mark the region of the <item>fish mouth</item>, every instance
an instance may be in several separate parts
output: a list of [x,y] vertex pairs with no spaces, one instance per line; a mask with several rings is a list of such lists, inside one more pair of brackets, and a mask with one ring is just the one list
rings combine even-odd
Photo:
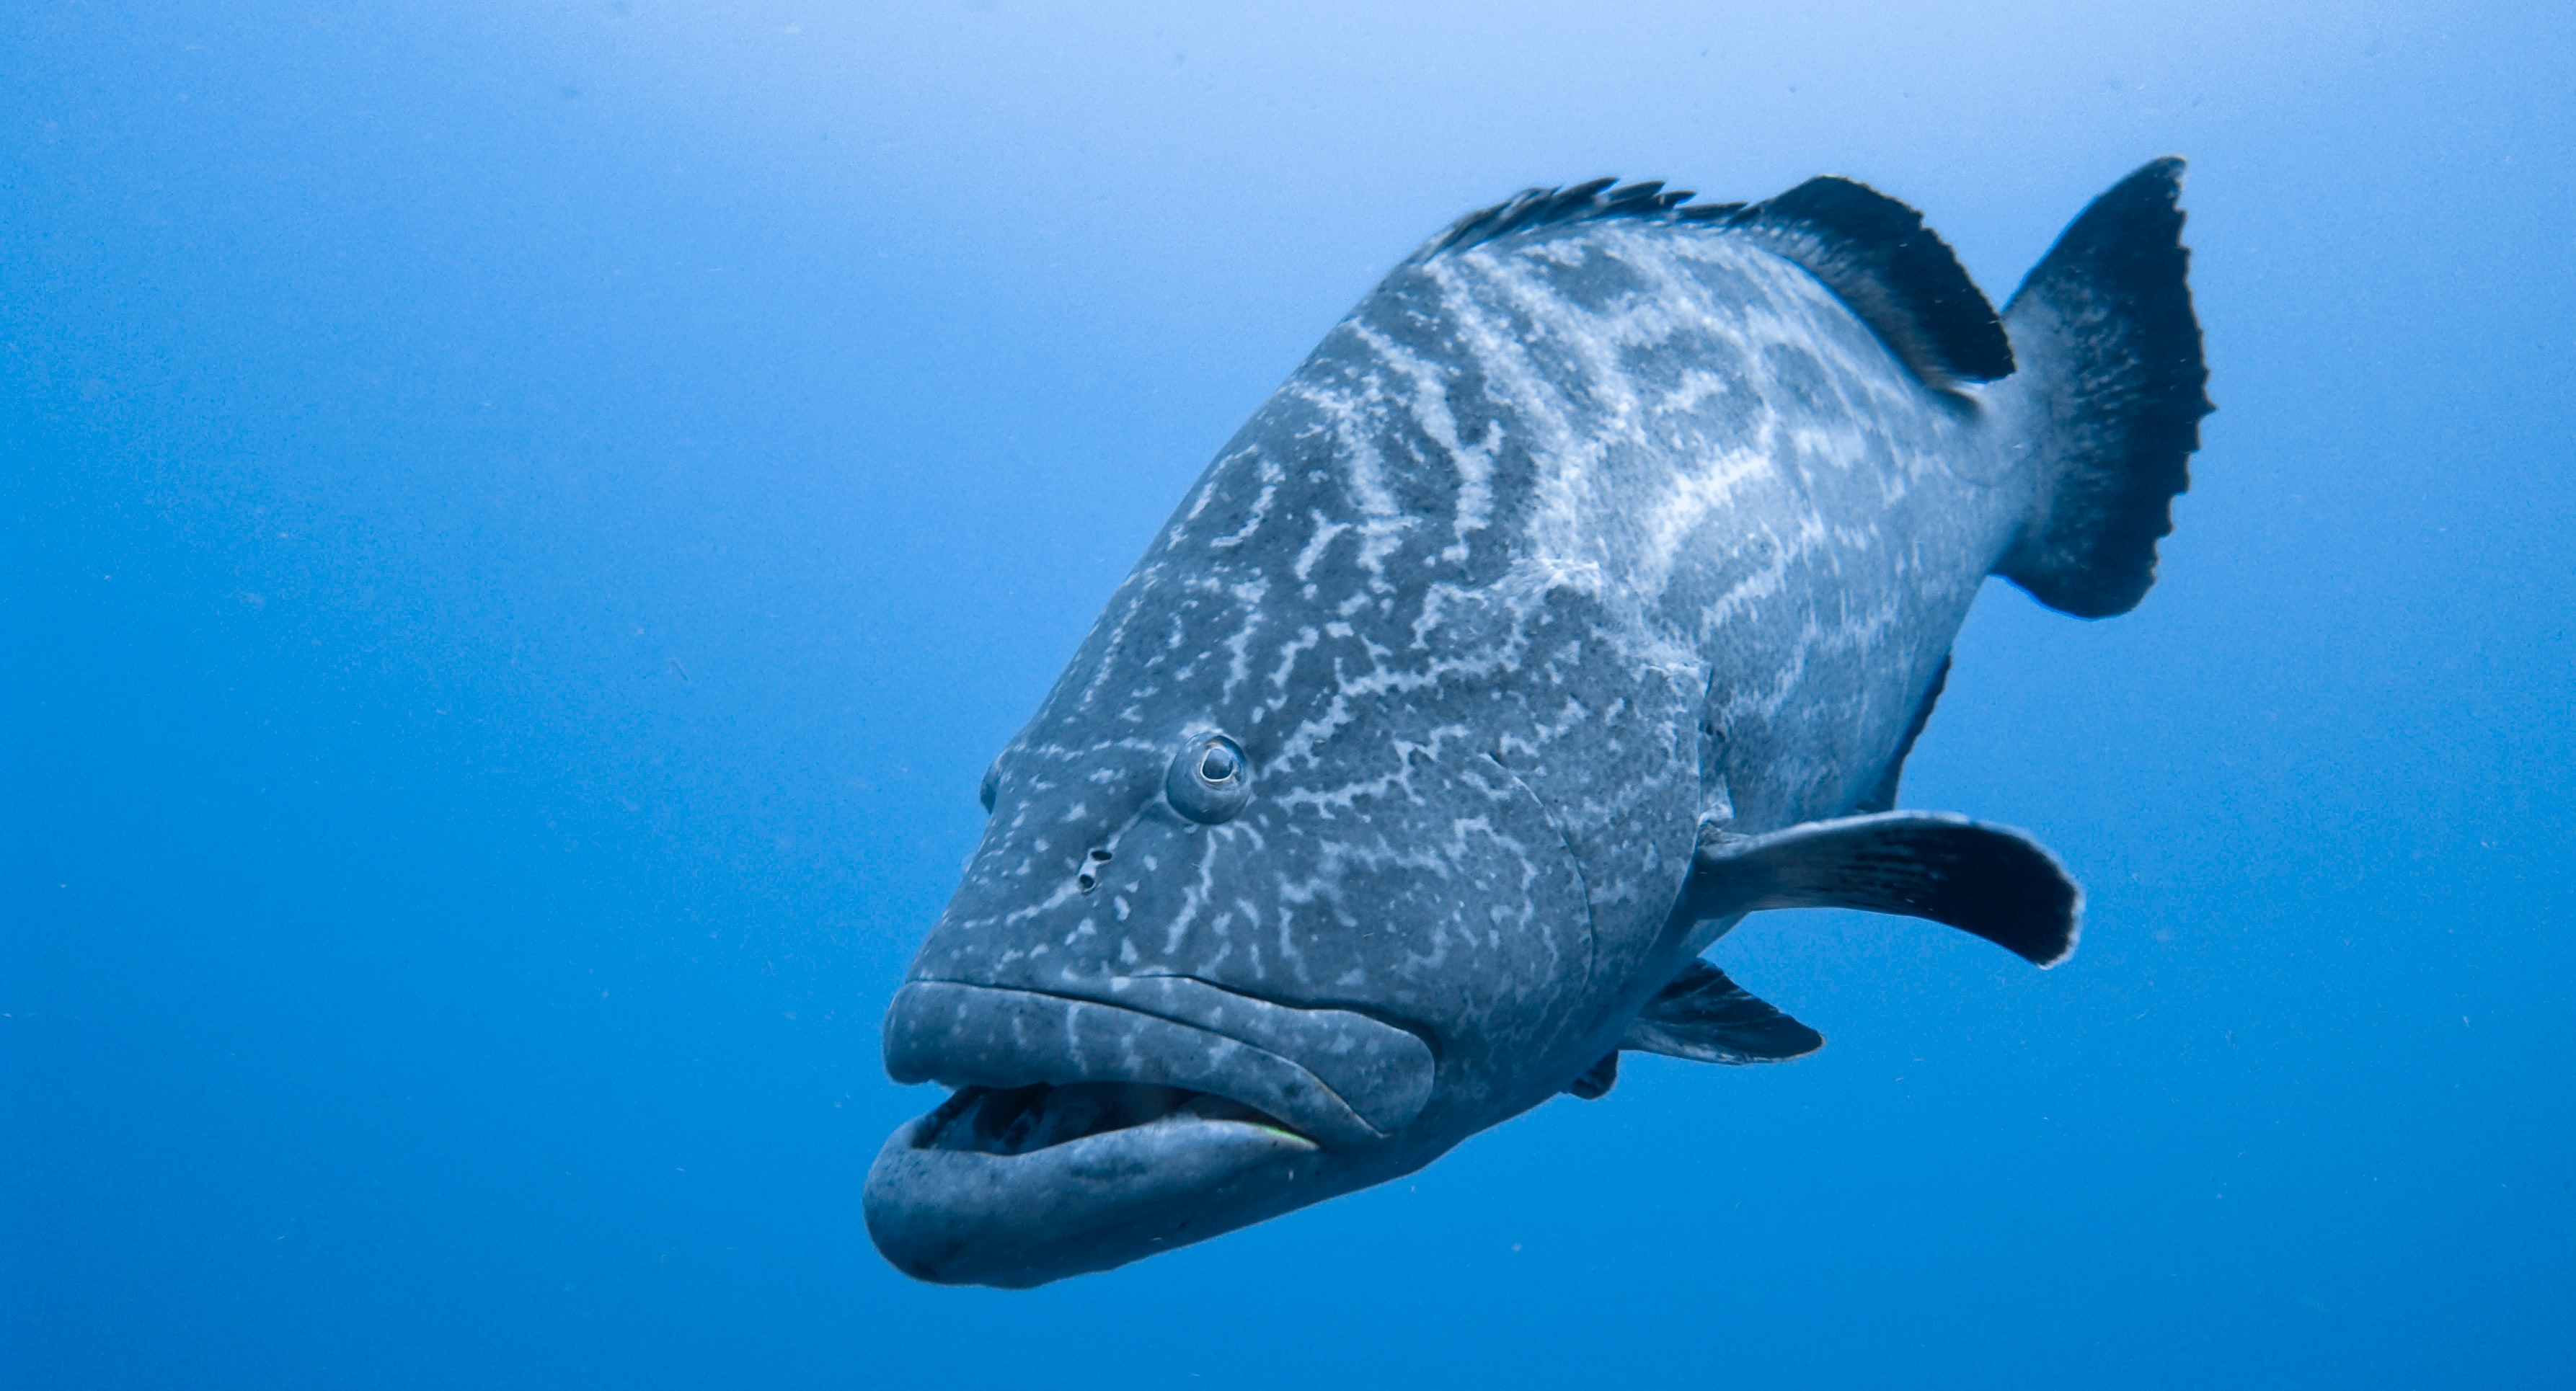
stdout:
[[1313,1150],[1321,1146],[1277,1119],[1229,1098],[1181,1088],[1132,1083],[1085,1082],[1060,1085],[1041,1083],[1006,1090],[977,1086],[961,1089],[922,1121],[913,1141],[914,1148],[1002,1156],[1019,1156],[1121,1130],[1162,1123],[1223,1122],[1253,1126]]
[[886,1067],[897,1082],[939,1081],[957,1089],[940,1107],[896,1130],[867,1176],[863,1208],[872,1238],[891,1263],[924,1281],[1022,1287],[1113,1266],[1268,1218],[1341,1190],[1317,1180],[1344,1158],[1379,1150],[1428,1103],[1436,1064],[1427,1043],[1413,1033],[1348,1010],[1306,1009],[1255,999],[1184,977],[1079,982],[1060,992],[919,979],[899,990],[886,1019]]

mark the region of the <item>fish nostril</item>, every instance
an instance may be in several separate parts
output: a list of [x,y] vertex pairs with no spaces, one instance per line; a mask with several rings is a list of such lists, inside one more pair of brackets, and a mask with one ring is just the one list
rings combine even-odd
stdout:
[[1113,852],[1106,849],[1095,848],[1089,852],[1089,858],[1093,861],[1099,863],[1105,863],[1113,859]]

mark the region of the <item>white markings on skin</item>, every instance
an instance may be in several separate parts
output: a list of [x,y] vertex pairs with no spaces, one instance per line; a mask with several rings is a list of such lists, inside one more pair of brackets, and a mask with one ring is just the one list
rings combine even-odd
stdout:
[[[1502,969],[1588,980],[1597,949],[1582,911],[1546,922],[1532,885],[1553,874],[1595,910],[1668,891],[1642,811],[1679,783],[1689,815],[1720,807],[1748,828],[1829,809],[1910,714],[1892,694],[1935,662],[2024,498],[1961,492],[1954,455],[1997,451],[1970,413],[1929,396],[1810,274],[1719,231],[1608,223],[1518,236],[1406,266],[1345,322],[1270,403],[1110,602],[1014,758],[1009,794],[948,923],[1003,932],[978,949],[977,968],[1006,969],[1054,946],[1063,976],[1161,972],[1243,983],[1272,977],[1393,1008],[1438,995],[1459,971]],[[1242,740],[1257,769],[1253,809],[1221,826],[1182,825],[1159,789],[1178,741],[1220,727]],[[1105,915],[1133,937],[1096,936],[1071,880],[1074,856],[1126,834]],[[1517,976],[1484,989],[1458,1026],[1506,1018],[1517,993],[1555,988]],[[1714,783],[1703,788],[1692,722],[1713,677]],[[1388,906],[1414,882],[1439,885],[1412,920]],[[1485,785],[1488,753],[1512,765]],[[1635,752],[1670,747],[1666,770]]]
[[1490,421],[1482,438],[1471,446],[1462,442],[1447,398],[1450,370],[1425,361],[1365,323],[1354,323],[1352,331],[1412,386],[1410,405],[1413,422],[1442,452],[1458,478],[1452,517],[1453,542],[1440,553],[1443,560],[1462,561],[1469,555],[1467,536],[1490,525],[1493,501],[1491,487],[1495,456],[1503,441],[1501,422]]
[[[1218,842],[1215,837],[1202,836],[1200,840],[1196,880],[1185,888],[1180,905],[1169,923],[1162,954],[1167,957],[1176,955],[1189,930],[1214,892],[1214,851]],[[1209,966],[1221,961],[1230,950],[1230,946],[1221,949]]]
[[1321,640],[1321,635],[1315,627],[1301,627],[1296,638],[1280,646],[1279,651],[1281,660],[1268,679],[1274,688],[1285,690],[1291,673],[1299,656],[1314,649]]
[[1369,589],[1372,594],[1391,595],[1399,592],[1401,587],[1386,579],[1384,561],[1402,545],[1405,533],[1420,525],[1419,518],[1373,519],[1360,525],[1361,544],[1357,563],[1369,574]]
[[[1180,520],[1184,522],[1195,521],[1232,480],[1232,469],[1246,459],[1258,457],[1258,446],[1251,446],[1220,457],[1212,464],[1189,508]],[[1185,528],[1175,527],[1166,539],[1166,546],[1177,545],[1187,534]]]
[[[1570,408],[1557,381],[1533,362],[1520,330],[1487,308],[1477,292],[1487,280],[1506,273],[1501,257],[1472,255],[1461,262],[1436,261],[1426,269],[1438,292],[1441,306],[1493,388],[1497,386],[1526,422],[1533,457],[1542,467],[1524,523],[1524,535],[1542,554],[1565,555],[1569,535],[1579,529],[1582,477],[1599,444],[1586,440],[1569,419]],[[1530,336],[1543,340],[1547,326],[1541,323]]]
[[1384,461],[1378,447],[1376,427],[1369,408],[1382,398],[1375,380],[1368,381],[1357,397],[1341,389],[1311,383],[1301,378],[1293,380],[1281,390],[1310,404],[1330,423],[1341,452],[1341,472],[1345,484],[1366,518],[1383,519],[1399,517],[1402,511],[1386,482]]
[[[1207,543],[1211,549],[1230,549],[1244,544],[1259,530],[1278,492],[1278,486],[1285,475],[1276,462],[1265,457],[1258,460],[1258,473],[1263,485],[1241,527],[1230,535],[1212,539]],[[1205,507],[1204,493],[1198,507]],[[1192,514],[1194,519],[1199,508],[1194,508]]]
[[1268,590],[1267,578],[1257,578],[1233,587],[1230,593],[1240,606],[1243,614],[1242,625],[1226,640],[1229,657],[1228,674],[1219,696],[1220,702],[1230,700],[1235,689],[1249,674],[1249,646],[1254,633],[1263,625],[1264,615],[1260,605]]
[[[1141,563],[1120,587],[1084,645],[1087,650],[1114,651],[1121,645],[1128,626],[1141,612],[1147,595],[1151,593],[1161,572],[1159,567],[1149,561]],[[1099,663],[1071,709],[1062,716],[1060,723],[1069,726],[1075,724],[1116,670],[1115,664],[1103,661]]]
[[1712,523],[1742,504],[1747,485],[1777,477],[1771,453],[1771,422],[1765,419],[1753,440],[1736,448],[1712,451],[1677,468],[1663,492],[1643,509],[1644,548],[1636,563],[1640,583],[1659,594],[1669,586],[1675,566],[1685,558],[1685,545],[1706,548]]
[[1305,547],[1300,551],[1292,565],[1292,574],[1301,585],[1310,579],[1313,568],[1336,538],[1351,529],[1350,524],[1330,521],[1320,513],[1313,513],[1315,527]]

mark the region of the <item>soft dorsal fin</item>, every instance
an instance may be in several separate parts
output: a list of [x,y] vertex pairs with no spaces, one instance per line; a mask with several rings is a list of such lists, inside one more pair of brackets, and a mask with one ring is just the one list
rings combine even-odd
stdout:
[[1702,920],[1770,909],[1843,908],[1927,918],[1992,941],[2045,968],[2071,955],[2079,928],[2082,893],[2054,857],[2025,834],[1952,814],[1908,811],[1806,823],[1762,836],[1704,836],[1685,887],[1681,909]]
[[1695,959],[1632,1020],[1620,1043],[1620,1048],[1719,1064],[1746,1064],[1787,1060],[1815,1052],[1825,1042],[1819,1033],[1742,989],[1706,960]]
[[1693,204],[1690,191],[1667,192],[1660,180],[1620,185],[1606,178],[1562,188],[1529,188],[1506,202],[1466,214],[1416,250],[1407,260],[1413,265],[1538,229],[1611,219],[1727,227],[1808,270],[1845,302],[1923,382],[1937,390],[2007,377],[2016,370],[2011,343],[1995,311],[1947,246],[1911,207],[1857,182],[1836,176],[1820,176],[1759,204]]
[[1853,809],[1858,814],[1870,814],[1894,810],[1905,761],[1926,727],[1939,697],[1945,688],[1952,661],[1950,654],[1945,653],[1928,687],[1918,703],[1898,748],[1872,792]]
[[1729,220],[1769,249],[1809,270],[1860,316],[1918,377],[1935,390],[2003,378],[2016,370],[2012,348],[1998,315],[1947,246],[1911,207],[1850,179],[1824,175],[1734,214]]

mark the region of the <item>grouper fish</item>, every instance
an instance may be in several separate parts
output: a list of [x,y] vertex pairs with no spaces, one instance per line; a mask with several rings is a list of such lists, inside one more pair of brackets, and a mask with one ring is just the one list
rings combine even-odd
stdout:
[[2047,967],[2073,949],[2081,894],[2055,858],[2022,833],[1956,815],[1894,810],[1900,771],[1942,688],[1955,635],[1990,573],[2079,618],[2124,613],[2147,592],[2209,401],[2177,204],[2181,160],[2140,168],[2080,214],[1999,315],[1916,211],[1855,181],[1823,176],[1761,203],[1704,203],[1654,182],[1534,189],[1451,224],[1388,274],[1226,444],[1115,594],[1042,705],[984,775],[988,827],[883,1021],[889,1075],[955,1090],[888,1140],[865,1181],[864,1217],[881,1253],[918,1279],[1019,1288],[1118,1266],[1418,1170],[1468,1137],[1560,1094],[1606,1093],[1623,1049],[1738,1065],[1810,1053],[1821,1036],[1735,984],[1700,954],[1751,911],[1811,906],[1870,910],[1946,923]]

